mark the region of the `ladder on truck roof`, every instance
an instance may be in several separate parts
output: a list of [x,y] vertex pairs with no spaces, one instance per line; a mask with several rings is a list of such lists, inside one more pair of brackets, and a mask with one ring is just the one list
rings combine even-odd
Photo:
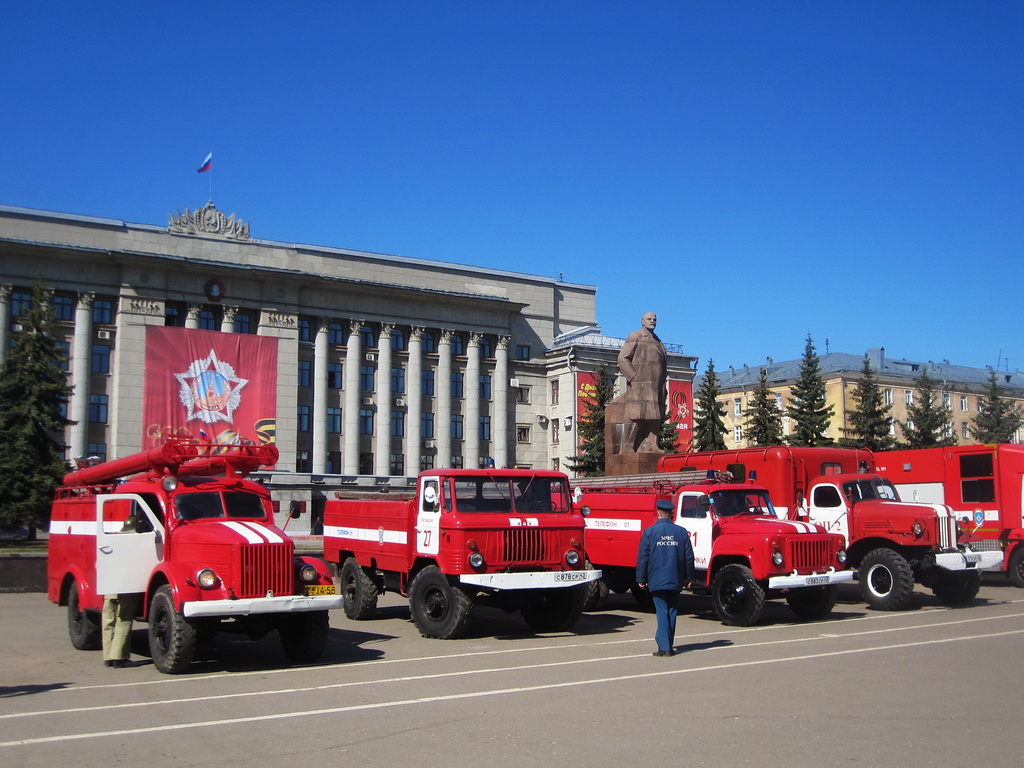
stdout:
[[628,488],[646,487],[655,488],[676,487],[684,485],[712,482],[732,482],[732,474],[726,471],[708,470],[688,470],[671,473],[651,473],[628,475],[574,478],[570,479],[571,487],[585,489]]

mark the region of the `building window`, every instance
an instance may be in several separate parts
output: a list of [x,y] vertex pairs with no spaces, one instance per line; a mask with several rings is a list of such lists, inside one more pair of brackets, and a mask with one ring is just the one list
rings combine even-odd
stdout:
[[884,399],[886,405],[893,405],[894,400],[893,393],[892,389],[888,388],[884,390]]
[[89,418],[90,423],[106,424],[108,420],[108,396],[101,394],[90,395]]
[[733,401],[733,410],[734,416],[742,416],[742,400],[739,398],[735,398]]
[[779,393],[774,394],[775,405],[776,409],[781,412],[783,404],[783,396]]
[[342,324],[338,322],[331,322],[328,326],[327,331],[328,339],[328,343],[333,346],[341,346],[345,345],[346,341]]
[[365,325],[361,327],[360,332],[361,343],[364,348],[371,348],[376,347],[376,337],[373,328]]
[[451,339],[451,351],[453,355],[465,355],[465,339],[462,335],[456,334],[452,334]]
[[365,365],[360,365],[360,387],[362,391],[372,392],[374,389],[375,370],[373,366]]
[[110,372],[110,357],[111,347],[108,345],[101,345],[97,344],[92,346],[92,372],[105,374]]
[[369,475],[373,474],[374,461],[372,452],[359,453],[358,469],[358,473],[364,475]]
[[391,346],[392,350],[401,351],[405,351],[407,347],[406,342],[406,336],[404,331],[400,329],[393,329],[391,337]]
[[297,407],[298,432],[310,432],[310,407],[306,405],[301,405]]
[[519,404],[530,404],[531,400],[530,395],[530,387],[520,387],[517,389],[516,402]]
[[331,434],[340,434],[342,430],[342,409],[338,407],[329,407],[327,410],[327,431]]
[[559,381],[555,380],[551,382],[551,405],[559,405]]
[[296,467],[295,471],[298,473],[306,473],[310,472],[310,465],[309,450],[300,450],[297,452],[296,463]]
[[433,396],[435,391],[434,388],[434,370],[423,370],[421,376],[421,394],[429,396]]
[[92,456],[96,456],[103,460],[106,460],[107,454],[106,443],[88,443],[87,450],[87,455]]
[[436,346],[436,338],[432,332],[425,332],[421,334],[422,350],[427,353],[433,353],[437,351]]
[[480,399],[485,400],[490,400],[492,396],[492,381],[491,376],[487,374],[480,375],[479,394]]
[[422,412],[420,420],[420,437],[429,439],[434,437],[434,414],[432,413]]
[[463,386],[464,378],[462,373],[451,373],[451,395],[454,397],[464,397],[464,388]]
[[311,361],[306,361],[300,360],[298,364],[298,386],[307,388],[311,386],[311,373],[312,365]]
[[214,311],[207,309],[201,309],[199,316],[199,328],[203,330],[212,331],[219,331],[219,324],[217,315]]
[[27,314],[31,305],[31,298],[29,292],[19,291],[13,291],[11,295],[10,307],[11,309],[11,318],[16,322],[18,317],[23,314]]
[[943,407],[947,409],[951,407],[951,395],[947,392],[942,392],[942,401]]
[[463,439],[464,427],[464,423],[462,414],[452,414],[451,419],[451,438],[460,440]]
[[961,423],[961,435],[962,439],[966,440],[970,438],[970,433],[969,426],[968,422],[965,421]]
[[524,344],[516,344],[516,359],[522,361],[531,360],[531,350],[530,345]]
[[737,443],[741,443],[743,439],[743,431],[741,426],[735,426],[734,429],[734,441]]
[[185,314],[179,307],[171,305],[166,305],[164,313],[165,316],[164,325],[168,327],[184,327],[185,323]]
[[335,451],[328,451],[326,465],[325,469],[328,474],[340,474],[341,470],[341,455],[340,451],[333,450]]
[[485,358],[494,358],[494,350],[491,338],[487,336],[480,336],[479,342],[480,354]]
[[435,458],[434,454],[422,454],[420,457],[420,464],[421,468],[425,470],[434,468]]
[[491,440],[491,420],[490,416],[480,416],[479,422],[480,424],[480,438],[483,440]]
[[298,321],[298,341],[301,343],[312,343],[311,326],[311,321],[307,318],[300,318]]
[[908,389],[904,391],[904,396],[905,404],[909,406],[913,404],[913,390]]
[[559,471],[560,467],[560,458],[556,457],[552,459],[552,469],[555,471]]
[[405,413],[402,411],[392,411],[391,415],[390,434],[393,437],[404,437],[404,433]]
[[55,343],[58,353],[58,361],[57,365],[59,369],[65,372],[69,372],[70,346],[70,342],[65,340],[56,340]]
[[560,424],[557,418],[551,420],[551,442],[555,445],[559,444],[560,440]]
[[113,302],[109,300],[95,299],[93,305],[93,322],[97,324],[113,324]]
[[960,395],[960,410],[965,412],[968,411],[968,395]]
[[338,390],[342,388],[343,384],[343,365],[340,363],[329,363],[327,367],[327,382],[328,388]]
[[530,431],[531,429],[529,425],[517,425],[516,432],[518,443],[530,443],[531,436]]
[[402,394],[405,392],[405,370],[399,367],[391,369],[391,393]]
[[374,428],[374,413],[372,408],[363,408],[359,410],[359,435],[373,435],[374,433],[373,426]]
[[404,459],[404,455],[400,453],[390,453],[389,470],[389,474],[393,476],[402,476],[405,474]]
[[234,329],[235,333],[248,335],[253,333],[252,315],[245,313],[236,313],[234,321]]
[[74,298],[67,296],[55,295],[52,300],[53,306],[54,319],[57,321],[72,321],[74,318]]

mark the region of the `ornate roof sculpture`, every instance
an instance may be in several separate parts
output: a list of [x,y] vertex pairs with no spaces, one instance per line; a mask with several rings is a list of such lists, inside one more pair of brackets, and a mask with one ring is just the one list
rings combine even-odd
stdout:
[[235,218],[235,214],[228,216],[215,207],[211,199],[203,208],[191,211],[187,207],[184,212],[170,215],[168,227],[168,231],[173,234],[200,235],[214,235],[235,240],[250,240],[249,224]]

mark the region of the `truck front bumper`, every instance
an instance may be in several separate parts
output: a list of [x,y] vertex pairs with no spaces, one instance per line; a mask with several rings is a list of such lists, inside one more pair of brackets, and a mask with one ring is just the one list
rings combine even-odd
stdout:
[[552,571],[476,574],[463,574],[458,577],[461,583],[478,587],[501,590],[545,589],[569,587],[594,581],[601,577],[602,570],[582,570],[580,571]]
[[182,613],[186,618],[201,617],[223,617],[258,614],[285,613],[326,610],[342,607],[342,595],[314,596],[287,595],[283,596],[230,600],[196,601],[186,602],[183,606]]
[[831,568],[821,573],[801,574],[794,573],[782,576],[770,577],[768,583],[769,589],[776,589],[797,588],[829,585],[852,581],[855,573],[851,570],[837,571]]
[[977,551],[966,548],[953,552],[942,552],[933,554],[934,564],[938,567],[952,571],[967,570],[982,570],[1002,566],[1003,560],[1003,552],[994,550],[988,551]]

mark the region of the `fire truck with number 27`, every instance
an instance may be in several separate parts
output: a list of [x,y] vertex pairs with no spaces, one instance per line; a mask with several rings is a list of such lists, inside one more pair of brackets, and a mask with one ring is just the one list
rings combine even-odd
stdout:
[[53,500],[49,533],[48,599],[67,607],[70,640],[77,649],[92,650],[100,647],[99,615],[105,594],[142,593],[141,617],[148,621],[149,647],[155,667],[165,673],[181,673],[191,664],[198,642],[222,631],[242,633],[255,640],[276,629],[288,659],[299,664],[317,660],[327,644],[330,609],[341,605],[327,565],[317,558],[296,555],[291,539],[275,525],[270,492],[244,475],[278,460],[275,445],[212,445],[185,438],[171,438],[159,447],[120,459],[83,467],[66,475]]

